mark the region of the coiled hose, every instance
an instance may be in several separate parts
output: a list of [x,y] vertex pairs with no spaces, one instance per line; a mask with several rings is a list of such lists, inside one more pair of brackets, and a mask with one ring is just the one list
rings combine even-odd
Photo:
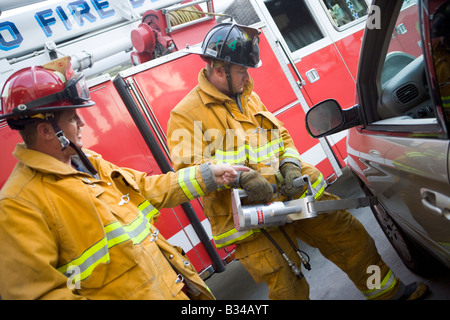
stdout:
[[177,10],[169,13],[171,26],[175,26],[184,23],[192,21],[198,19],[202,17],[203,11],[198,10],[195,6],[191,6],[184,9]]

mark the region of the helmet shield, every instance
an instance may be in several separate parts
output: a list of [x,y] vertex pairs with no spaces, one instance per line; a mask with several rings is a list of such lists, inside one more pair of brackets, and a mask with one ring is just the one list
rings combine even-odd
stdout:
[[[62,90],[52,94],[39,98],[28,103],[19,105],[17,109],[13,109],[13,113],[20,115],[27,111],[32,113],[34,108],[38,113],[56,111],[56,109],[74,108],[87,106],[85,102],[89,103],[90,99],[90,92],[84,77],[83,74],[77,74],[68,80]],[[66,100],[71,101],[68,105],[41,107],[50,104]]]

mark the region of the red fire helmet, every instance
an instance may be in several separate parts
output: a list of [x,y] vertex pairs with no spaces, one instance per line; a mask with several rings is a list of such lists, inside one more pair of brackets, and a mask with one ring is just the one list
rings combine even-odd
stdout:
[[84,78],[83,74],[75,74],[70,64],[70,57],[66,57],[52,61],[42,66],[27,67],[16,72],[9,77],[6,82],[1,93],[1,102],[2,108],[0,114],[0,119],[23,119],[35,117],[40,114],[44,114],[71,108],[79,108],[91,106],[95,104],[90,98],[89,89]]

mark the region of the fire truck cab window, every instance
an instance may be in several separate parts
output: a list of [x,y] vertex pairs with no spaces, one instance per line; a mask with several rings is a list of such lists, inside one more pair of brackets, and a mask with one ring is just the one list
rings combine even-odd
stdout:
[[368,10],[368,6],[365,0],[320,0],[328,12],[330,18],[335,27],[340,28],[366,15]]
[[312,16],[304,0],[267,0],[265,4],[288,46],[292,52],[296,51],[325,37],[324,36]]

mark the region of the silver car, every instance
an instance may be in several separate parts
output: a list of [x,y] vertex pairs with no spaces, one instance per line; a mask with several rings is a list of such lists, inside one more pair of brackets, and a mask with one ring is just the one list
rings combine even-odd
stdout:
[[347,163],[357,178],[366,194],[375,196],[379,203],[371,208],[382,228],[407,267],[418,274],[426,275],[436,266],[450,268],[450,159],[449,155],[450,117],[450,0],[374,0],[371,7],[361,50],[357,82],[356,105],[343,111],[335,100],[326,100],[311,108],[306,115],[307,130],[314,137],[323,137],[348,129],[347,146]]

